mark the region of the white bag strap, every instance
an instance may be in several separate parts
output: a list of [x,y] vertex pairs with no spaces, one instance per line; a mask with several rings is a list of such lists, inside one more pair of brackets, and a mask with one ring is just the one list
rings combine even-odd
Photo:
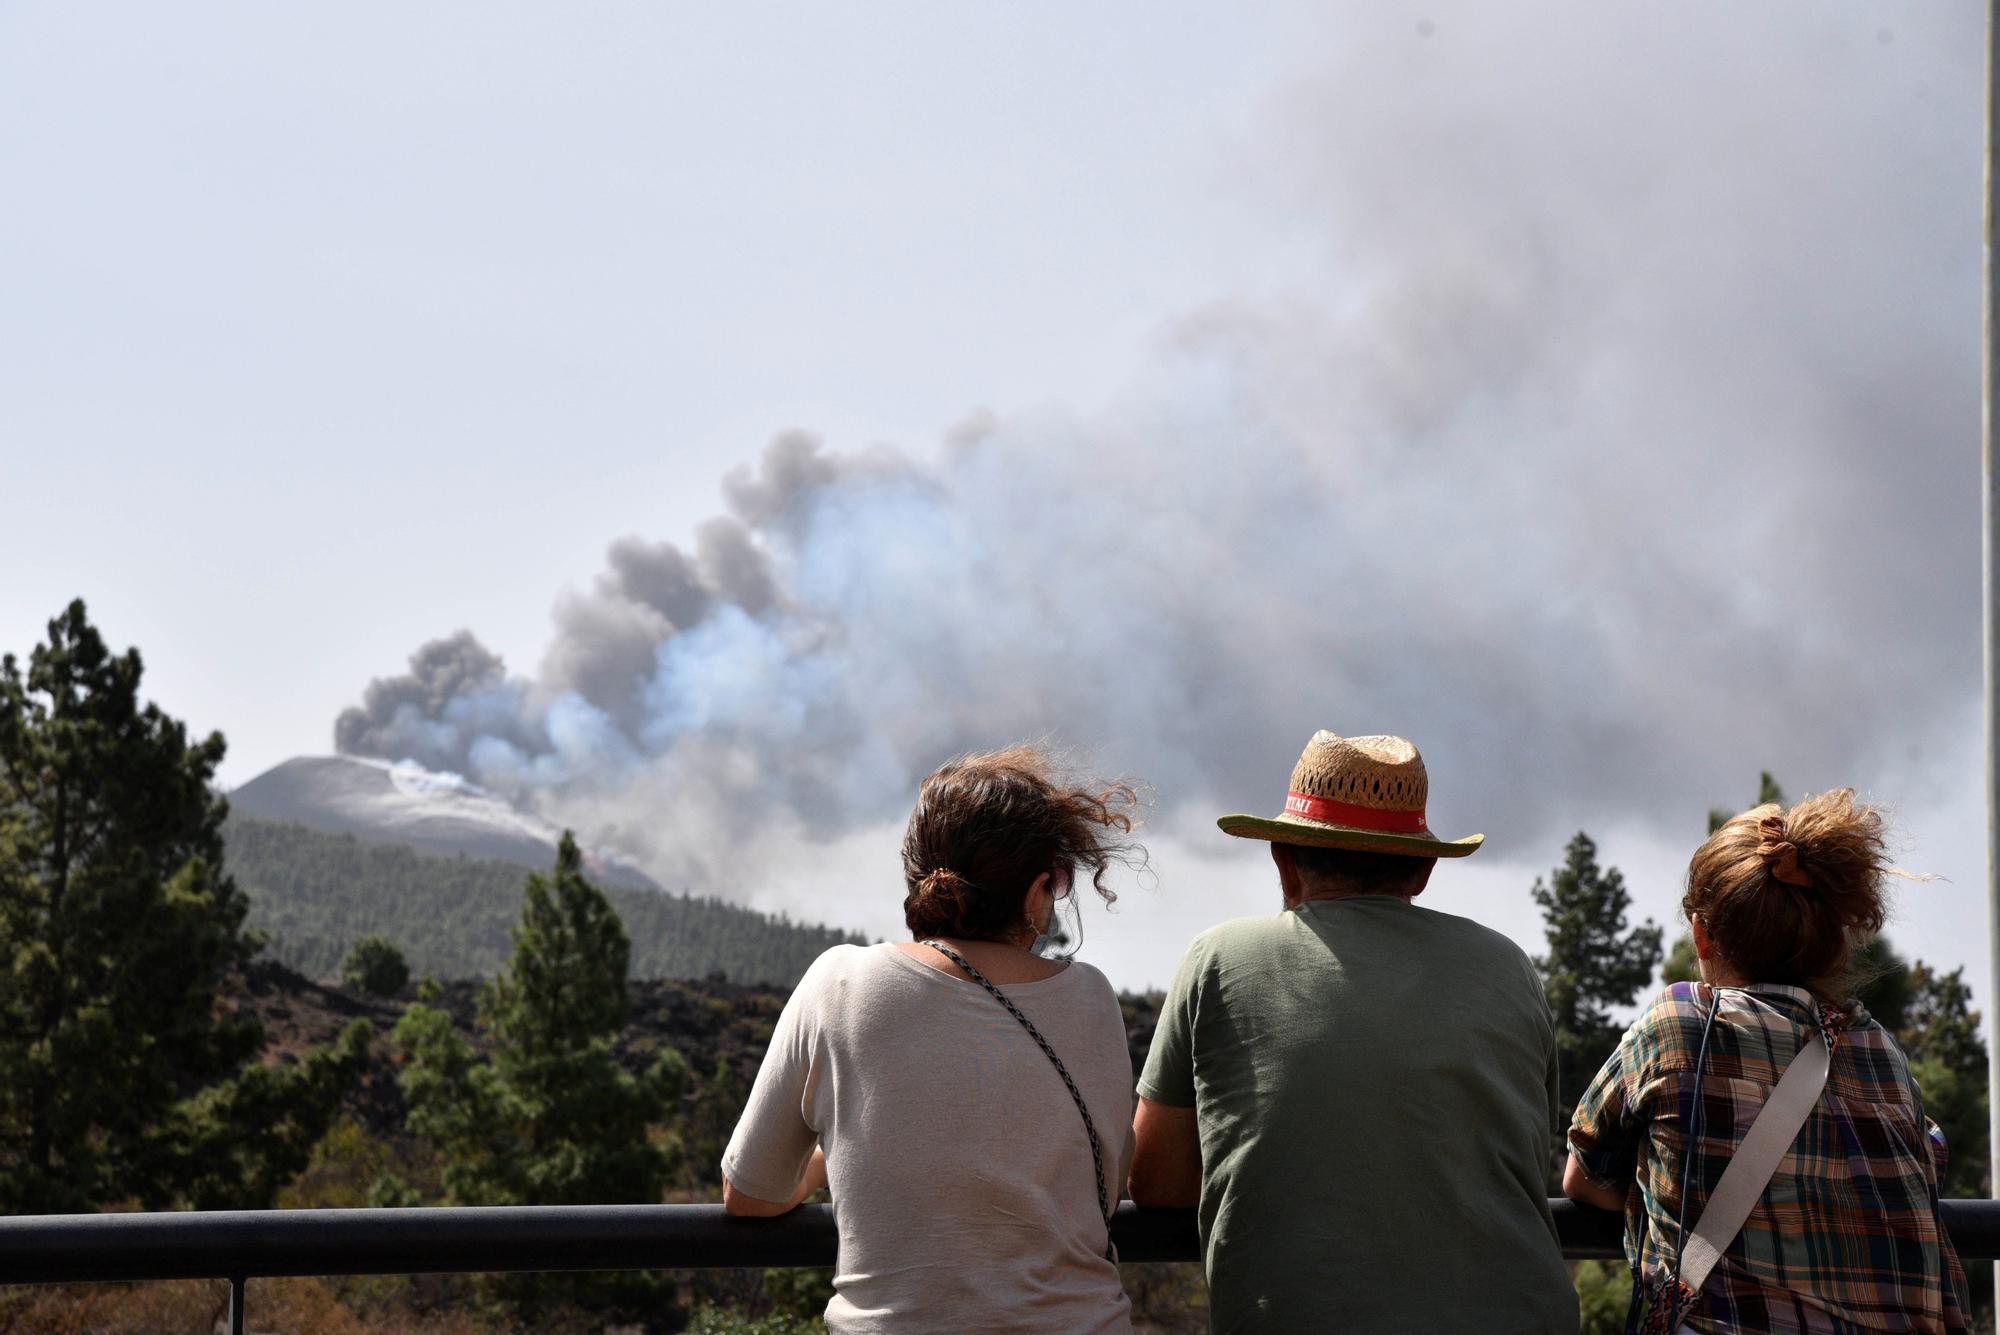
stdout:
[[1700,1292],[1709,1273],[1739,1232],[1819,1099],[1828,1075],[1831,1054],[1827,1035],[1816,1025],[1804,1047],[1789,1064],[1775,1089],[1732,1157],[1681,1253],[1680,1278],[1691,1292]]

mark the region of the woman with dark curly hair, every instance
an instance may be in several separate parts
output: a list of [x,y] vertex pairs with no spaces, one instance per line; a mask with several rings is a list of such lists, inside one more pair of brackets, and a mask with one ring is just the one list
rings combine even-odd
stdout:
[[1823,1333],[1967,1331],[1965,1278],[1936,1206],[1945,1150],[1895,1039],[1852,998],[1851,952],[1884,924],[1884,831],[1878,814],[1843,789],[1807,799],[1788,811],[1762,805],[1727,822],[1693,855],[1683,905],[1693,932],[1702,983],[1675,983],[1640,1015],[1580,1100],[1572,1120],[1564,1188],[1572,1198],[1627,1213],[1626,1245],[1636,1274],[1632,1327],[1648,1331]]
[[902,847],[909,942],[833,947],[812,965],[787,1003],[723,1161],[725,1205],[735,1215],[783,1214],[821,1186],[830,1187],[841,1242],[826,1323],[831,1332],[1000,1331],[1124,1335],[1131,1321],[1105,1227],[1130,1163],[1133,1076],[1119,1004],[1103,974],[1085,963],[1041,957],[1033,949],[1080,875],[1109,903],[1106,868],[1130,852],[1132,788],[1065,782],[1039,749],[1022,747],[951,761],[924,781]]

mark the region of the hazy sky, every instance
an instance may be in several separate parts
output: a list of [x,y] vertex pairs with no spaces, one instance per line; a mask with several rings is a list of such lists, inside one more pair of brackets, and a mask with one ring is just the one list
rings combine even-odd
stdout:
[[349,735],[358,750],[422,752],[638,853],[665,879],[886,933],[896,922],[895,832],[915,777],[950,750],[1047,730],[1155,783],[1154,878],[1088,924],[1086,952],[1128,983],[1163,980],[1188,932],[1274,898],[1260,850],[1212,834],[1218,809],[1272,809],[1311,729],[1409,732],[1433,762],[1435,826],[1492,836],[1426,898],[1535,941],[1526,884],[1586,827],[1660,917],[1710,805],[1747,801],[1767,766],[1796,794],[1849,782],[1897,807],[1906,864],[1950,878],[1909,891],[1893,936],[1909,952],[1984,971],[1976,563],[1982,15],[1921,3],[1451,4],[968,6],[0,5],[0,646],[20,651],[79,593],[114,643],[140,645],[162,705],[231,739],[230,783],[334,742],[334,720],[424,644],[466,629],[506,667],[411,714],[426,681],[381,690]]

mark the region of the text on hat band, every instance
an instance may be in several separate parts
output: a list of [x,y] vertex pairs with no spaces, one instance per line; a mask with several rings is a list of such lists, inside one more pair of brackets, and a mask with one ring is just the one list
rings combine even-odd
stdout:
[[1425,811],[1386,811],[1363,807],[1295,791],[1288,794],[1285,806],[1285,813],[1318,822],[1395,833],[1428,833]]

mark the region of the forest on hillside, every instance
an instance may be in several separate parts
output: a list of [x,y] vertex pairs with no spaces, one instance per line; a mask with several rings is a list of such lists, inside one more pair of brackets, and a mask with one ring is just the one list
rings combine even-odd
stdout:
[[[354,942],[371,934],[396,941],[415,975],[451,979],[493,976],[511,950],[509,931],[520,911],[522,885],[529,870],[513,863],[420,854],[408,848],[231,815],[224,825],[227,866],[249,903],[248,926],[266,935],[266,955],[313,978],[331,977]],[[666,894],[607,885],[603,888],[631,937],[631,971],[634,978],[699,978],[718,973],[734,982],[791,986],[825,948],[862,938],[834,928],[800,923],[705,897]]]

